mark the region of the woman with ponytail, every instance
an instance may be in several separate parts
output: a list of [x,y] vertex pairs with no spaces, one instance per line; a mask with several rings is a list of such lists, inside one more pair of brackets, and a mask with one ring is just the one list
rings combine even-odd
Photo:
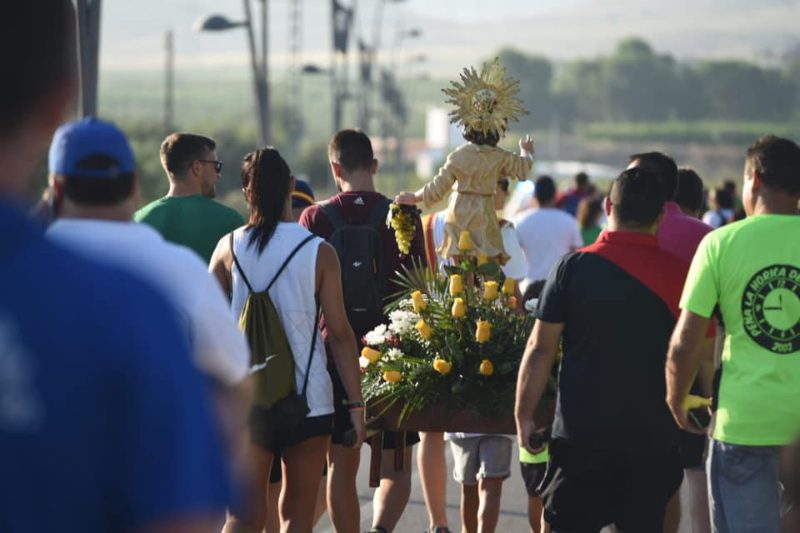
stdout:
[[231,512],[224,532],[261,532],[265,525],[269,474],[276,454],[282,457],[284,491],[280,503],[281,531],[312,532],[315,502],[332,430],[334,408],[332,388],[327,370],[323,343],[316,324],[318,303],[327,324],[332,354],[348,394],[352,422],[356,430],[355,446],[360,446],[365,436],[363,401],[360,390],[357,346],[344,309],[340,269],[337,254],[329,244],[316,237],[299,246],[313,235],[293,220],[291,202],[294,180],[288,165],[276,149],[267,146],[245,156],[241,168],[242,188],[250,210],[248,223],[219,241],[209,267],[231,299],[232,311],[239,317],[250,291],[264,291],[288,256],[297,250],[268,292],[282,323],[294,357],[296,390],[301,391],[309,368],[306,395],[309,411],[304,419],[289,429],[272,429],[265,421],[263,409],[252,407],[249,423],[249,441],[246,454],[246,489],[241,508]]

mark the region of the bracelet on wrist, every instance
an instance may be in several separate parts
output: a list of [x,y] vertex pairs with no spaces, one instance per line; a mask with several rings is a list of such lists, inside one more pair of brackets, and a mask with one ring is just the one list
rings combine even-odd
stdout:
[[342,403],[345,407],[347,407],[351,409],[355,407],[356,408],[364,408],[366,403],[362,400],[354,401],[347,400],[343,400]]

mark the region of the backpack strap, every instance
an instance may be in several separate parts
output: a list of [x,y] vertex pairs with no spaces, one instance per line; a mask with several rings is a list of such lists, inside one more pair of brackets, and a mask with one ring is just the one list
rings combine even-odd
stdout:
[[234,251],[234,235],[232,231],[229,235],[230,248],[234,263],[242,279],[247,287],[249,292],[252,293],[254,292],[251,285],[242,268]]
[[293,258],[307,243],[316,238],[314,234],[308,236],[299,243],[286,258],[272,279],[269,283],[265,291],[269,291],[274,284]]
[[379,229],[385,225],[390,206],[392,202],[389,198],[382,198],[373,210],[367,222],[368,225],[376,229]]
[[340,207],[331,200],[327,200],[318,204],[330,222],[333,226],[335,230],[348,225],[343,218]]
[[[287,257],[279,268],[277,272],[269,283],[267,287],[263,292],[268,292],[296,254],[303,246],[315,238],[315,235],[309,235],[298,244]],[[235,264],[242,278],[250,293],[255,293],[241,266],[234,252],[234,242],[233,231],[229,235],[231,253]]]

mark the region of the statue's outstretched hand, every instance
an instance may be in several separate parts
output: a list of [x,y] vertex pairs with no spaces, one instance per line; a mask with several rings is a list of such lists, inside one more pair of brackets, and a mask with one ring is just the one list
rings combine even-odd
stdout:
[[534,151],[534,144],[533,140],[530,135],[526,135],[525,139],[519,139],[519,147],[522,155],[528,154],[533,155]]
[[395,198],[395,203],[401,205],[417,205],[418,201],[415,193],[409,192],[400,192]]

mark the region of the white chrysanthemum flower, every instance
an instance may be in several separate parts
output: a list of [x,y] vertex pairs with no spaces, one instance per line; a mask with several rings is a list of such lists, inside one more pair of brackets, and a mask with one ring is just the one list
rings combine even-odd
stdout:
[[414,307],[413,306],[413,302],[411,298],[407,298],[402,300],[398,303],[398,309],[406,311],[412,311]]
[[386,324],[380,324],[373,329],[364,336],[364,340],[367,345],[372,346],[379,346],[385,343],[389,337]]
[[392,311],[389,316],[390,320],[389,331],[398,336],[403,336],[411,333],[414,329],[416,324],[420,319],[419,315],[410,311],[400,309]]
[[390,348],[387,352],[385,357],[387,361],[392,361],[397,360],[405,356],[401,350],[397,348]]
[[366,358],[360,355],[359,360],[359,364],[361,369],[364,369],[370,366],[370,361]]

